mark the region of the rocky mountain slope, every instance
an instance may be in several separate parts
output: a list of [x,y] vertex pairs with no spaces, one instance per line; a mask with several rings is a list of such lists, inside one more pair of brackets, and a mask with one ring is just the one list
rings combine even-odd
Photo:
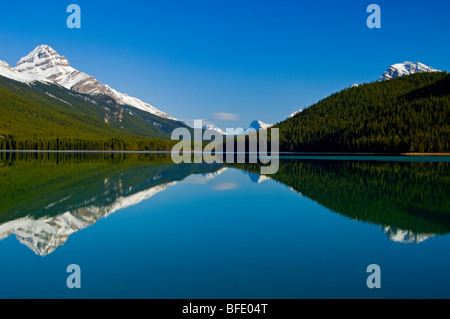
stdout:
[[79,93],[91,95],[105,95],[114,99],[117,104],[122,105],[128,105],[163,118],[175,120],[173,117],[149,104],[123,93],[121,93],[105,84],[100,83],[96,78],[78,70],[72,67],[66,57],[58,54],[54,49],[47,45],[41,45],[37,47],[26,56],[20,59],[16,67],[12,68],[3,62],[3,66],[9,69],[13,79],[22,79],[29,82],[34,81],[48,81],[56,83],[68,89]]

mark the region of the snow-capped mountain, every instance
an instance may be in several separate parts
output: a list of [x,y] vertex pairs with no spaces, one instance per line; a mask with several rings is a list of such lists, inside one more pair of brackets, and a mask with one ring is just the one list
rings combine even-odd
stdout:
[[248,129],[253,129],[257,131],[261,130],[262,129],[267,129],[273,126],[273,124],[268,124],[261,121],[255,120],[250,125]]
[[273,126],[273,124],[268,124],[261,121],[256,120],[252,122],[247,129],[243,130],[243,132],[237,135],[239,135],[246,134],[261,130],[264,130],[269,128]]
[[394,64],[390,66],[380,77],[377,81],[384,81],[403,76],[417,73],[430,72],[438,72],[440,71],[419,62],[410,62],[406,61],[406,62]]
[[[406,61],[404,62],[391,65],[379,78],[378,81],[384,81],[396,78],[403,76],[417,73],[430,72],[441,72],[433,68],[422,63],[418,62],[410,62]],[[291,114],[289,117],[290,119],[303,111],[303,108]],[[354,88],[359,86],[360,84],[355,83],[348,88]]]
[[37,47],[26,56],[19,60],[16,67],[12,68],[5,62],[0,62],[0,75],[22,82],[28,83],[36,81],[47,82],[53,82],[73,91],[84,94],[93,95],[103,94],[112,98],[120,105],[128,105],[163,118],[174,120],[174,118],[159,110],[153,106],[138,99],[117,91],[107,85],[100,83],[97,79],[70,66],[69,62],[64,56],[60,56],[54,49],[47,45],[41,45]]
[[211,123],[209,123],[205,125],[202,128],[202,129],[207,130],[213,130],[218,132],[223,135],[226,135],[226,132],[225,132],[221,129],[215,125]]

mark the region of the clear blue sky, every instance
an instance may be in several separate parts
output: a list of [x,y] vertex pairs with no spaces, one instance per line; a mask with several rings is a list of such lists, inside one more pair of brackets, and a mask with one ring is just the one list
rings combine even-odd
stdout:
[[[66,56],[73,67],[92,75],[113,88],[141,99],[180,119],[208,119],[221,127],[247,127],[252,120],[257,119],[270,123],[281,121],[290,114],[354,83],[370,82],[377,79],[391,64],[406,61],[419,61],[438,69],[450,71],[450,2],[441,0],[382,0],[248,1],[244,0],[124,1],[86,1],[82,0],[24,1],[2,1],[0,13],[0,59],[13,65],[39,44],[48,44],[61,54]],[[72,3],[78,4],[82,11],[82,29],[68,29],[66,7]],[[371,2],[381,6],[381,29],[368,29],[366,8]],[[234,120],[226,121],[214,117],[215,113],[236,113]]]

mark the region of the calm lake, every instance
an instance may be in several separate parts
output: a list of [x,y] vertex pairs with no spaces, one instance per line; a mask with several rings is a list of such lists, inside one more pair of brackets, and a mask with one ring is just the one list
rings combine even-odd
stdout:
[[[0,298],[175,298],[179,299],[252,298],[450,298],[450,158],[360,157],[298,157],[282,158],[278,174],[261,177],[258,165],[186,164],[174,165],[168,154],[0,153]],[[81,269],[81,289],[68,289],[66,266],[77,263]],[[381,289],[369,289],[366,284],[370,263],[381,267]]]

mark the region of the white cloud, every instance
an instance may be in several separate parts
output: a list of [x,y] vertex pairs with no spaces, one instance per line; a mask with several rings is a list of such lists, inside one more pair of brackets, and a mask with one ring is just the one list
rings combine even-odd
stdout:
[[240,115],[238,114],[221,112],[213,113],[214,119],[225,121],[235,121],[240,119]]
[[237,183],[233,182],[222,182],[224,183],[219,183],[214,185],[213,188],[214,190],[219,191],[227,191],[239,188],[241,186]]

